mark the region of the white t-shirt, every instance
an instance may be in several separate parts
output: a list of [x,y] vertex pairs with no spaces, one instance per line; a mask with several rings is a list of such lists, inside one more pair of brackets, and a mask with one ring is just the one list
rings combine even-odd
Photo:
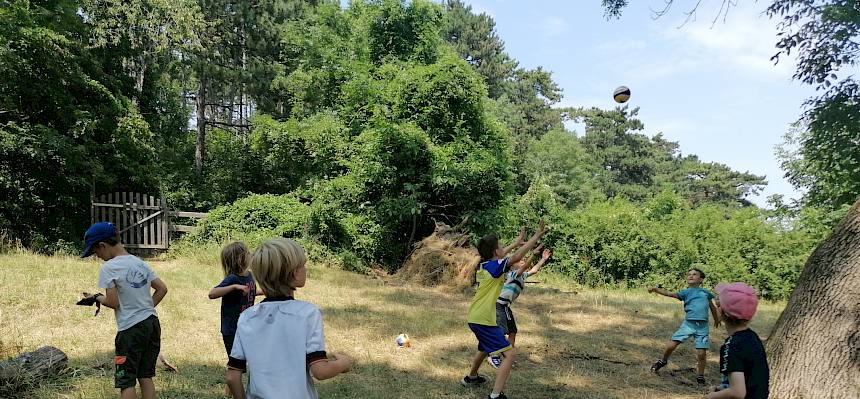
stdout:
[[145,262],[133,255],[125,255],[115,257],[105,262],[100,270],[98,287],[103,289],[116,288],[118,293],[119,305],[115,312],[118,331],[122,331],[127,329],[157,313],[153,305],[151,289],[151,282],[157,278],[156,274]]
[[288,298],[267,298],[259,304],[244,311],[240,316],[229,363],[231,367],[248,371],[250,375],[247,395],[247,399],[314,399],[318,398],[310,371],[310,363],[326,359],[322,319],[321,311],[313,304]]

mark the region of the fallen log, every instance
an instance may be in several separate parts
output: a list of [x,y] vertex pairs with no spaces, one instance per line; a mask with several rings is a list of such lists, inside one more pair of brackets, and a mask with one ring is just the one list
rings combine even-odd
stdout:
[[6,394],[21,391],[42,380],[56,375],[67,368],[68,356],[56,347],[46,346],[31,352],[25,352],[14,358],[4,361],[0,361],[0,393]]

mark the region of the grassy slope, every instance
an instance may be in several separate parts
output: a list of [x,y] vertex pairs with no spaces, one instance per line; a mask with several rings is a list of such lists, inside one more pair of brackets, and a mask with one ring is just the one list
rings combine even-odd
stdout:
[[[512,398],[700,398],[694,383],[694,354],[689,343],[681,346],[666,370],[658,376],[648,373],[648,365],[661,353],[663,345],[684,316],[680,302],[639,292],[582,290],[578,293],[560,283],[530,284],[514,308],[521,331],[517,341],[521,353],[506,391]],[[328,350],[349,352],[358,362],[352,372],[317,385],[323,398],[484,398],[491,386],[474,390],[460,387],[457,382],[467,370],[476,342],[464,322],[470,298],[466,294],[414,287],[393,287],[378,280],[315,265],[310,269],[308,286],[299,293],[299,298],[317,304],[324,313]],[[110,309],[94,318],[90,310],[73,305],[80,291],[95,289],[99,265],[94,261],[20,254],[0,255],[0,358],[44,345],[55,345],[69,354],[71,372],[60,380],[45,383],[25,398],[116,398],[111,370],[101,371],[91,366],[111,360],[116,323]],[[156,382],[160,398],[222,398],[224,353],[219,331],[219,301],[207,299],[206,292],[222,278],[218,266],[193,260],[150,262],[171,290],[159,309],[163,329],[162,352],[182,370],[180,375],[159,372]],[[765,338],[782,307],[778,304],[763,304],[752,326]],[[711,383],[717,380],[716,352],[726,333],[712,330],[707,377]],[[402,332],[413,337],[414,348],[397,349],[393,337]],[[494,372],[486,365],[481,372],[492,376]]]

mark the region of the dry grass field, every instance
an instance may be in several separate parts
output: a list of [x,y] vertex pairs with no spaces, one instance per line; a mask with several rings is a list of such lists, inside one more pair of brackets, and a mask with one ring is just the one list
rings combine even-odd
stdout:
[[[649,365],[661,353],[663,345],[684,317],[681,302],[638,291],[585,289],[539,274],[514,306],[520,330],[517,342],[520,353],[506,392],[512,398],[701,398],[701,392],[694,384],[695,355],[689,343],[681,346],[660,376],[648,372]],[[354,274],[321,265],[310,265],[307,287],[298,292],[297,297],[319,305],[324,317],[328,350],[350,353],[357,363],[351,372],[317,385],[322,398],[484,398],[491,385],[478,389],[462,388],[457,382],[466,372],[477,343],[464,322],[470,298],[467,293],[410,286],[395,286],[378,279]],[[113,312],[107,308],[96,318],[90,309],[73,305],[81,291],[95,291],[99,266],[98,261],[14,253],[0,256],[0,359],[45,345],[54,345],[69,354],[69,370],[57,379],[43,382],[20,398],[56,399],[61,398],[100,399],[117,397],[111,369],[93,367],[111,361],[115,328]],[[181,370],[179,374],[160,371],[155,381],[160,398],[223,399],[223,371],[226,360],[219,332],[219,300],[208,300],[207,291],[221,280],[219,265],[192,258],[149,262],[171,289],[158,309],[163,330],[162,353]],[[765,338],[784,304],[763,303],[752,327]],[[717,381],[717,350],[726,333],[712,330],[707,377],[710,383]],[[409,333],[415,345],[411,348],[397,348],[393,339],[400,333]],[[481,372],[492,379],[495,371],[485,365]]]

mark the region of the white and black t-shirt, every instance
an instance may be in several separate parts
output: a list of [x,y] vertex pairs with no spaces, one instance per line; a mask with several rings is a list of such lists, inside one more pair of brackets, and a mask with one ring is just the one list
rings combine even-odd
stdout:
[[310,364],[327,359],[323,330],[322,316],[320,310],[311,303],[295,300],[291,297],[266,298],[261,303],[246,310],[240,316],[233,346],[229,359],[228,366],[236,369],[247,370],[250,375],[247,395],[247,399],[314,399],[318,397],[310,371]]
[[769,387],[769,369],[763,344],[756,333],[748,328],[734,333],[728,337],[720,349],[720,368],[723,384],[728,384],[728,376],[733,372],[743,372],[746,386],[746,394],[745,399],[767,399]]

